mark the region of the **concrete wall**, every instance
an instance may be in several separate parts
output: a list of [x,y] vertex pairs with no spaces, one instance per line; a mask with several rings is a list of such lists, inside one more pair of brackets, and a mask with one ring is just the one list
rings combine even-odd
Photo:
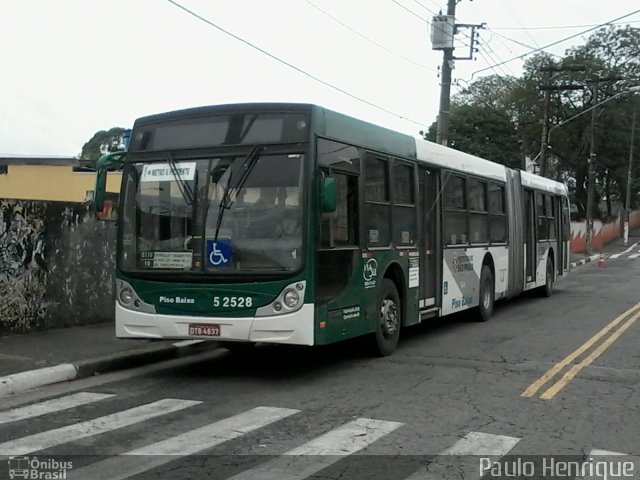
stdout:
[[[594,220],[592,244],[593,248],[597,249],[617,238],[621,238],[623,234],[624,220],[619,216],[614,222],[604,223],[599,220]],[[585,251],[586,227],[585,221],[571,222],[571,251],[576,253]],[[629,229],[640,227],[640,210],[632,211],[629,217]]]
[[45,329],[109,321],[113,320],[113,278],[115,243],[115,224],[93,220],[87,204],[42,201],[0,200],[0,335]]

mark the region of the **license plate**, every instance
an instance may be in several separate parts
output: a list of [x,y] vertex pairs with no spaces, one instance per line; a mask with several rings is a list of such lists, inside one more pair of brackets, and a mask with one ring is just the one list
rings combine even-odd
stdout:
[[216,324],[189,324],[189,336],[210,336],[219,337],[221,332],[220,325]]

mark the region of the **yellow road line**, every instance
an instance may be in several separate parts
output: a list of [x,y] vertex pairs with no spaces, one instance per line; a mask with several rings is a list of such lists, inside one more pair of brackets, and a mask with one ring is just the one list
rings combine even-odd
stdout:
[[582,369],[590,364],[612,345],[624,332],[640,318],[640,311],[634,315],[626,322],[587,357],[579,363],[575,365],[558,381],[543,393],[539,398],[547,400],[552,398],[570,382]]
[[640,308],[640,302],[621,314],[592,337],[581,346],[562,360],[556,364],[528,387],[521,395],[523,397],[532,397],[550,380],[575,359],[586,351],[605,335],[618,325],[623,320],[630,314],[634,313],[634,311]]

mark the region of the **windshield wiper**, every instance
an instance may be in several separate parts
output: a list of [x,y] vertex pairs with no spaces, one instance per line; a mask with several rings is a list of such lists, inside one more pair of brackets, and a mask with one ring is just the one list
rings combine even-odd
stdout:
[[[233,170],[230,170],[229,178],[224,190],[221,201],[220,201],[215,233],[214,242],[217,242],[218,236],[225,210],[230,209],[234,202],[238,192],[240,191],[257,162],[261,154],[265,147],[262,145],[255,145],[245,159],[241,168],[241,175],[235,184],[232,185],[231,181],[233,177]],[[228,168],[232,168],[231,164]]]
[[190,206],[194,203],[194,195],[193,191],[187,181],[183,179],[178,171],[176,163],[173,157],[170,152],[166,152],[166,157],[171,170],[175,180],[186,204]]

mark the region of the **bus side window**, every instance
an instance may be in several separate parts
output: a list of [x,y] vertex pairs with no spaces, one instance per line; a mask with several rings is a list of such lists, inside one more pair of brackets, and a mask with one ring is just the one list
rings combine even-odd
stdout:
[[545,206],[544,202],[545,195],[537,191],[535,194],[536,212],[538,228],[538,241],[542,241],[547,239],[548,237],[547,221],[545,213]]
[[547,225],[548,237],[551,241],[556,239],[556,227],[554,197],[550,195],[545,195],[545,212],[547,219]]
[[489,199],[489,226],[490,234],[489,238],[491,243],[505,243],[507,239],[506,213],[505,210],[504,187],[493,183],[489,183],[489,189],[488,193]]
[[389,163],[386,158],[369,155],[365,160],[365,209],[364,213],[365,223],[365,237],[368,246],[381,247],[388,246],[391,240],[390,223],[389,168]]
[[467,183],[468,193],[467,191],[468,207],[470,212],[469,223],[469,234],[471,243],[479,244],[488,243],[488,230],[487,195],[487,185],[485,181],[480,180],[473,178],[468,178]]
[[393,214],[393,240],[396,245],[409,246],[414,246],[417,240],[416,236],[417,226],[414,192],[414,168],[410,165],[395,161],[393,169],[393,185],[394,189],[393,194],[394,201]]
[[452,245],[468,245],[467,214],[466,191],[465,186],[466,182],[464,177],[448,174],[446,177],[444,188],[444,204],[445,208],[444,223],[444,229],[445,235],[444,240],[445,244]]
[[325,248],[329,247],[358,246],[359,242],[358,237],[358,185],[357,176],[340,173],[336,172],[332,172],[330,176],[336,180],[336,210],[331,213],[322,213],[321,240],[321,246]]

